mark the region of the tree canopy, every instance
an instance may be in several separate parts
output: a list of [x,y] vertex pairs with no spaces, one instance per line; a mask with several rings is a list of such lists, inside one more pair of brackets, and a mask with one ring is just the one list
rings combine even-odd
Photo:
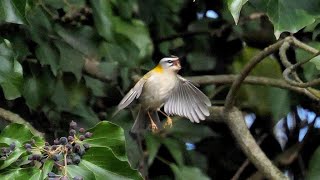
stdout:
[[[320,40],[320,3],[316,0],[303,1],[299,0],[151,0],[1,0],[0,5],[0,146],[0,179],[45,179],[49,178],[72,179],[245,179],[320,179],[319,119],[320,82],[319,78],[320,62],[319,56]],[[199,87],[211,99],[210,116],[199,124],[194,124],[181,117],[174,117],[173,127],[164,129],[158,133],[132,134],[130,130],[136,115],[136,108],[131,107],[112,117],[120,100],[139,78],[155,66],[161,58],[171,55],[179,56],[182,64],[181,74]]]

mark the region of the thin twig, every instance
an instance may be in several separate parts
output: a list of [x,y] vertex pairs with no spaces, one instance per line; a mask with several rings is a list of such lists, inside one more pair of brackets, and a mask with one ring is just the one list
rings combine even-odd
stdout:
[[293,70],[295,70],[302,65],[308,62],[317,56],[320,55],[320,51],[319,51],[311,57],[303,61],[297,63],[287,68],[283,71],[283,76],[286,81],[290,84],[294,86],[300,87],[303,88],[319,85],[320,83],[320,78],[316,79],[306,82],[297,82],[293,80],[290,77],[290,75],[292,72],[296,72]]

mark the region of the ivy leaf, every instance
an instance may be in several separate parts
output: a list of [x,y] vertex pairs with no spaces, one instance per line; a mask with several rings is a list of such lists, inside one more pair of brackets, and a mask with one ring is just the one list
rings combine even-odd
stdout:
[[46,71],[39,76],[34,76],[26,77],[24,81],[23,96],[26,100],[27,105],[32,109],[36,109],[45,102],[45,101],[50,95],[52,91],[53,87],[53,80],[48,73],[45,73],[49,71]]
[[28,0],[2,0],[0,3],[0,22],[7,22],[19,24],[24,24],[25,22],[25,11],[26,1]]
[[106,121],[104,121],[99,123],[94,127],[93,128],[88,130],[88,131],[93,133],[92,137],[85,140],[83,141],[87,143],[92,147],[104,147],[112,150],[112,151],[118,159],[122,161],[126,161],[128,160],[126,156],[125,148],[125,142],[124,133],[122,129],[116,125]]
[[82,71],[84,64],[84,55],[82,54],[78,51],[72,48],[71,46],[64,42],[60,41],[55,41],[55,45],[58,47],[60,54],[60,67],[62,71],[67,72],[71,72],[74,74],[78,81],[80,81],[82,75]]
[[227,4],[228,3],[229,12],[230,11],[233,17],[236,24],[238,23],[241,9],[242,7],[248,0],[228,0]]
[[308,180],[318,180],[320,177],[320,149],[319,146],[313,154],[309,162],[309,167],[306,178]]
[[15,169],[11,169],[7,171],[1,172],[0,175],[0,179],[4,179],[7,180],[12,179],[19,180],[23,180],[27,179],[32,180],[39,180],[41,175],[41,171],[39,169],[35,168],[17,168]]
[[209,180],[210,178],[205,175],[199,168],[193,167],[183,166],[179,167],[173,164],[170,164],[170,166],[173,172],[174,172],[175,178],[177,180],[191,179],[202,180]]
[[68,176],[72,178],[76,176],[80,175],[86,179],[142,179],[138,172],[138,171],[132,169],[129,164],[125,152],[125,137],[124,132],[121,128],[116,125],[106,121],[98,123],[94,128],[87,130],[93,133],[92,137],[84,140],[84,143],[88,143],[90,145],[90,149],[86,152],[81,161],[79,166],[68,166]]
[[25,153],[25,148],[23,147],[24,143],[28,141],[33,138],[35,139],[37,145],[38,144],[42,144],[44,143],[43,139],[39,137],[34,135],[29,129],[27,126],[20,124],[16,124],[14,123],[9,125],[1,132],[0,137],[0,144],[4,144],[9,145],[12,143],[16,143],[16,148],[13,152],[5,161],[1,160],[0,163],[0,169],[3,169],[9,166],[14,162],[24,153]]
[[320,15],[318,10],[320,5],[317,0],[310,0],[306,1],[296,0],[291,0],[289,4],[287,0],[249,0],[256,8],[265,12],[274,26],[274,33],[277,39],[280,35],[284,31],[295,33],[306,26],[312,24],[319,15]]
[[14,59],[14,55],[10,48],[4,43],[0,44],[0,84],[3,90],[6,99],[11,100],[21,96],[22,87],[23,83],[23,72],[21,64],[16,60]]
[[92,9],[94,23],[96,28],[99,35],[103,37],[108,41],[113,41],[113,30],[112,32],[113,27],[112,20],[111,21],[112,15],[112,11],[110,1],[98,0],[90,0],[91,5]]
[[133,42],[139,49],[139,58],[142,59],[151,55],[153,50],[153,44],[149,35],[149,32],[146,26],[142,21],[134,19],[129,22],[125,21],[118,17],[113,17],[113,21],[115,28],[115,32],[116,32],[125,36]]

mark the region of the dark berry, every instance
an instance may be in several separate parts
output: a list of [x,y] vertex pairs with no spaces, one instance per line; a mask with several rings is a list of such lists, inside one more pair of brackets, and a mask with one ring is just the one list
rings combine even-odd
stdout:
[[68,136],[68,141],[70,142],[74,141],[74,137],[72,136]]
[[82,142],[85,138],[85,136],[81,135],[80,134],[79,138]]
[[86,138],[90,138],[92,135],[92,133],[90,132],[86,132],[85,135]]
[[48,146],[44,146],[44,148],[47,152],[49,149],[49,147]]
[[31,149],[32,148],[31,144],[27,143],[27,145],[26,143],[24,147],[27,149]]
[[72,160],[74,162],[72,163],[79,164],[81,159],[80,156],[76,155],[77,156],[74,156]]
[[55,161],[59,161],[61,157],[60,155],[56,154],[55,153],[52,157],[53,160]]
[[56,150],[58,146],[56,145],[52,145],[51,148],[51,150]]
[[85,129],[84,128],[80,128],[79,131],[80,133],[84,133],[85,131]]
[[33,160],[36,160],[40,161],[41,157],[41,155],[39,154],[34,154],[33,156]]
[[74,129],[70,129],[69,134],[70,136],[74,136],[76,133],[76,131]]
[[68,151],[71,151],[72,149],[72,145],[71,144],[67,144],[66,147]]
[[86,143],[82,145],[84,146],[84,147],[87,151],[90,147],[90,145]]
[[74,148],[75,152],[77,152],[81,149],[79,144],[75,144]]
[[67,159],[67,163],[68,165],[72,164],[72,159],[68,158]]
[[71,121],[69,125],[71,129],[75,129],[77,127],[77,123],[73,121]]
[[54,145],[59,145],[60,144],[58,139],[55,139],[54,141]]
[[15,142],[12,142],[10,145],[10,150],[14,150],[16,146]]
[[48,175],[48,177],[56,177],[56,174],[52,172],[49,172]]
[[47,142],[45,142],[45,146],[49,146],[51,145]]
[[61,137],[59,142],[63,145],[66,145],[68,141],[66,137]]

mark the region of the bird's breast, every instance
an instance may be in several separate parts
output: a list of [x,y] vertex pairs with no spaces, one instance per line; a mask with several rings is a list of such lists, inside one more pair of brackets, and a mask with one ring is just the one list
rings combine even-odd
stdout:
[[141,95],[140,101],[144,107],[154,109],[160,108],[163,104],[169,97],[176,86],[178,80],[176,74],[170,73],[171,74],[154,73],[154,74],[150,76],[144,86],[143,91]]

